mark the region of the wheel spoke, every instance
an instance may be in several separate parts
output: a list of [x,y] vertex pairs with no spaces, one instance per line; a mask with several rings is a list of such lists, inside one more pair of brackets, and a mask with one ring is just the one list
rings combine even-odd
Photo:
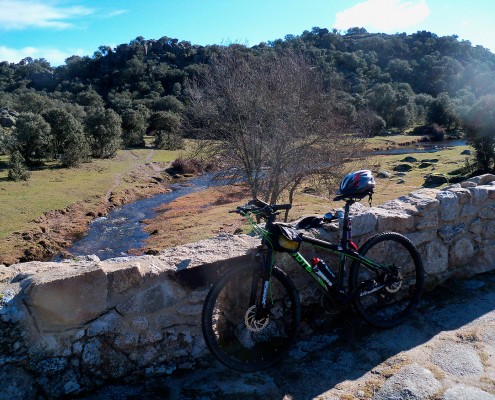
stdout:
[[[378,272],[371,270],[364,265],[358,262],[353,263],[350,278],[350,284],[351,290],[359,286],[360,282],[376,282],[374,288],[369,288],[370,284],[361,284],[363,296],[357,296],[354,305],[356,309],[363,318],[372,324],[381,327],[390,327],[398,324],[414,309],[418,301],[423,282],[423,269],[419,254],[416,249],[408,239],[398,233],[384,233],[371,238],[362,247],[358,252],[378,265],[384,266],[384,272]],[[384,285],[379,291],[375,288]]]

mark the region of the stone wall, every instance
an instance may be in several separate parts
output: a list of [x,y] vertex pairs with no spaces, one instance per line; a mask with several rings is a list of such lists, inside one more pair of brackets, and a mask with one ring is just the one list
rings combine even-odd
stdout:
[[[102,261],[92,256],[56,263],[29,262],[0,268],[0,288],[1,293],[0,324],[3,334],[0,340],[0,398],[31,398],[40,395],[50,398],[71,396],[112,380],[134,381],[159,377],[208,363],[210,358],[202,338],[200,323],[202,304],[210,284],[229,266],[254,262],[253,250],[260,241],[248,236],[221,235],[215,238],[163,251],[160,255],[123,258]],[[483,175],[444,190],[422,189],[378,207],[368,208],[358,204],[352,207],[354,239],[358,244],[377,232],[390,231],[402,232],[416,244],[423,258],[427,281],[430,287],[450,276],[467,276],[495,269],[495,175]],[[305,300],[305,288],[316,288],[303,274],[289,267]],[[311,232],[316,236],[337,240],[338,233],[332,225]]]

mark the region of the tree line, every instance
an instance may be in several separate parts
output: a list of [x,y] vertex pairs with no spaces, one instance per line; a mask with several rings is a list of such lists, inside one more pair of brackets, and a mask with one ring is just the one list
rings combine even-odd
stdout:
[[[345,32],[320,28],[314,28],[303,33],[249,47],[237,44],[225,46],[200,46],[166,37],[149,41],[141,37],[115,47],[102,46],[90,57],[69,57],[63,66],[53,67],[45,60],[27,58],[16,64],[0,62],[0,108],[9,111],[15,120],[15,126],[1,129],[1,151],[10,154],[12,179],[24,179],[30,169],[51,160],[68,167],[96,158],[112,157],[122,147],[143,146],[146,133],[154,136],[154,145],[160,148],[181,148],[184,137],[206,137],[237,145],[263,132],[250,146],[254,149],[262,142],[268,146],[271,154],[287,155],[288,150],[275,146],[290,137],[294,138],[292,156],[316,145],[322,153],[325,133],[329,141],[348,140],[356,133],[369,136],[388,130],[403,132],[415,129],[437,139],[447,133],[453,135],[466,134],[476,150],[476,159],[480,170],[489,171],[495,167],[495,53],[452,36],[440,37],[424,30],[411,35],[370,33],[362,28],[352,28]],[[232,166],[244,165],[249,178],[266,175],[267,163],[253,153],[254,159],[246,163],[246,147],[232,160]],[[290,188],[279,182],[267,190],[273,194]],[[280,162],[269,171],[280,170],[280,177],[287,173]],[[271,185],[262,178],[255,185]],[[228,65],[240,67],[237,73]],[[302,114],[296,119],[298,108]]]

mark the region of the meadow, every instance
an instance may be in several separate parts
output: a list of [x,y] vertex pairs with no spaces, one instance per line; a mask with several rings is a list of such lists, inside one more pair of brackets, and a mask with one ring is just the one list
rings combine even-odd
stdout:
[[[59,237],[51,244],[52,250],[69,242],[74,235],[82,234],[88,222],[93,218],[120,204],[165,190],[168,175],[162,171],[175,159],[188,151],[172,151],[149,149],[120,150],[113,159],[94,160],[77,168],[63,169],[48,166],[32,172],[31,180],[24,182],[12,182],[7,180],[7,160],[5,156],[0,157],[0,221],[0,263],[11,263],[29,248],[36,248],[41,240],[46,248],[52,234]],[[238,232],[247,230],[244,222],[236,215],[226,213],[235,205],[241,204],[249,198],[246,188],[239,186],[212,188],[180,198],[158,211],[157,217],[147,223],[146,229],[152,234],[147,241],[147,247],[141,251],[157,251],[164,248],[210,237],[221,232]],[[417,161],[407,163],[403,161],[409,154],[374,155],[353,161],[349,169],[370,169],[375,172],[388,171],[391,178],[378,178],[373,204],[378,205],[422,187],[428,174],[439,174],[449,177],[466,164],[466,155],[460,154],[470,146],[458,146],[439,150],[434,153],[419,153],[411,154]],[[322,214],[341,205],[332,201],[331,196],[337,188],[330,188],[329,194],[308,194],[309,190],[301,190],[297,195],[288,219],[295,219],[306,214]],[[410,141],[410,136],[375,137],[368,143],[371,148],[395,147],[399,142]],[[412,167],[408,172],[395,172],[394,167],[405,163]],[[30,254],[34,258],[43,250]],[[58,210],[56,214],[50,214],[54,210]]]

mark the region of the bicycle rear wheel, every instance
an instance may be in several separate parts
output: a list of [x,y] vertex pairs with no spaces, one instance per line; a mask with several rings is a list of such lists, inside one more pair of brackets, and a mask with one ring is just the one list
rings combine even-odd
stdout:
[[352,292],[358,288],[360,292],[353,302],[354,307],[361,317],[374,326],[385,328],[392,327],[402,322],[417,306],[423,286],[424,272],[421,258],[415,246],[403,235],[391,232],[376,235],[367,240],[359,250],[360,254],[375,263],[388,268],[389,272],[375,271],[358,261],[354,261],[351,266],[349,286]]
[[268,297],[269,308],[264,312],[260,312],[259,303],[263,281],[257,267],[254,271],[252,266],[242,266],[229,271],[218,280],[211,288],[205,300],[202,315],[202,328],[205,341],[208,347],[217,359],[227,366],[234,369],[247,372],[259,370],[270,366],[279,361],[293,343],[295,339],[300,319],[300,304],[297,290],[285,273],[278,268],[274,266],[269,284]]

